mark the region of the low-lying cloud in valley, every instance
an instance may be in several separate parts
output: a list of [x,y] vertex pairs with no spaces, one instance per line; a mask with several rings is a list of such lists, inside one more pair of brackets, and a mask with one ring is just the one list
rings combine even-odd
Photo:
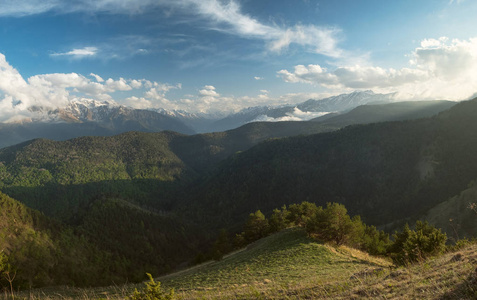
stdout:
[[322,112],[302,111],[298,108],[294,106],[293,112],[289,112],[284,116],[276,118],[270,117],[266,115],[261,115],[249,122],[270,122],[293,121],[306,121],[325,115],[329,113],[330,112]]

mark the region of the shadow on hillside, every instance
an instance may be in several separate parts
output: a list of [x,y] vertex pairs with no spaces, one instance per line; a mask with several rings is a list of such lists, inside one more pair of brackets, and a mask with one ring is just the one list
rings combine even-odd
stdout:
[[184,184],[179,181],[161,181],[153,179],[137,179],[133,180],[111,180],[72,185],[48,184],[37,187],[28,187],[16,186],[3,188],[2,192],[32,208],[38,210],[48,216],[56,218],[67,223],[74,224],[96,199],[105,198],[119,198],[138,206],[159,214],[164,214],[174,209],[179,201],[185,193]]

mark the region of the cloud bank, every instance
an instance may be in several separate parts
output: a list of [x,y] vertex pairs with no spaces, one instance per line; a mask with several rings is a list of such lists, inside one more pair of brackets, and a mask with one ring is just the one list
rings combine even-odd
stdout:
[[339,67],[333,70],[329,70],[319,65],[296,65],[293,71],[281,70],[277,73],[285,82],[296,83],[300,82],[318,85],[328,88],[342,91],[371,89],[377,92],[384,93],[396,92],[402,98],[435,99],[462,100],[470,97],[477,92],[477,37],[466,40],[453,39],[453,40],[443,37],[439,39],[425,39],[420,44],[410,55],[409,67],[398,69],[388,69],[377,66],[364,66],[356,65]]
[[105,80],[98,75],[91,73],[90,78],[76,73],[59,73],[35,75],[25,80],[19,72],[8,63],[4,55],[0,53],[0,122],[18,121],[34,116],[33,108],[53,109],[67,106],[71,101],[88,99],[89,100],[107,101],[113,104],[118,104],[113,97],[115,93],[122,92],[130,92],[134,90],[143,91],[146,96],[152,101],[163,96],[168,91],[175,88],[181,88],[180,84],[174,86],[172,85],[158,83],[143,79],[128,79],[120,78],[116,80],[111,78]]

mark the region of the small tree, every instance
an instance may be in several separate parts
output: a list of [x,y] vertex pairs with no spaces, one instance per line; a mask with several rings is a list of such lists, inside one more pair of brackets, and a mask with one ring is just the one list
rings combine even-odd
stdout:
[[309,202],[305,201],[300,204],[294,204],[290,205],[288,209],[289,213],[287,214],[287,218],[289,223],[293,223],[297,226],[305,227],[311,218],[312,218],[317,214],[318,208],[316,204]]
[[336,203],[328,203],[326,209],[322,209],[319,207],[316,214],[307,223],[306,227],[309,234],[315,235],[324,241],[333,242],[338,245],[347,244],[353,246],[358,243],[360,238],[363,235],[364,225],[358,215],[352,219],[350,218],[344,205]]
[[13,282],[16,276],[16,272],[8,261],[8,257],[6,255],[2,250],[0,253],[0,275],[8,281],[12,298],[13,299],[15,299],[14,294],[13,286]]
[[268,234],[269,230],[269,225],[268,221],[260,210],[258,210],[254,213],[251,213],[245,225],[244,232],[245,237],[248,242],[252,242],[264,237]]
[[145,289],[141,291],[135,290],[132,296],[129,297],[130,300],[170,300],[174,299],[174,289],[170,290],[169,293],[162,291],[160,282],[155,282],[151,274],[147,273],[150,281],[144,284],[146,285]]
[[272,214],[269,220],[270,230],[270,232],[278,232],[288,227],[289,225],[288,215],[290,214],[286,207],[286,205],[284,205],[281,210],[279,209],[274,209]]

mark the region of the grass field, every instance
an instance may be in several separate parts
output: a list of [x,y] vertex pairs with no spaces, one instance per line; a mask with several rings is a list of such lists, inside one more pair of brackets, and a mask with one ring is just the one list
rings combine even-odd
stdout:
[[[322,298],[345,299],[371,298],[384,299],[463,299],[477,298],[477,245],[472,245],[458,252],[450,253],[423,263],[401,268],[393,268],[391,262],[385,259],[373,257],[359,251],[345,247],[334,247],[318,243],[308,238],[303,230],[292,228],[265,238],[240,251],[231,254],[218,262],[211,262],[186,270],[158,278],[164,289],[174,288],[177,298],[182,299],[311,299]],[[15,298],[46,299],[112,299],[125,298],[133,292],[135,287],[139,289],[144,285],[126,285],[122,286],[89,289],[51,288],[21,293]]]

